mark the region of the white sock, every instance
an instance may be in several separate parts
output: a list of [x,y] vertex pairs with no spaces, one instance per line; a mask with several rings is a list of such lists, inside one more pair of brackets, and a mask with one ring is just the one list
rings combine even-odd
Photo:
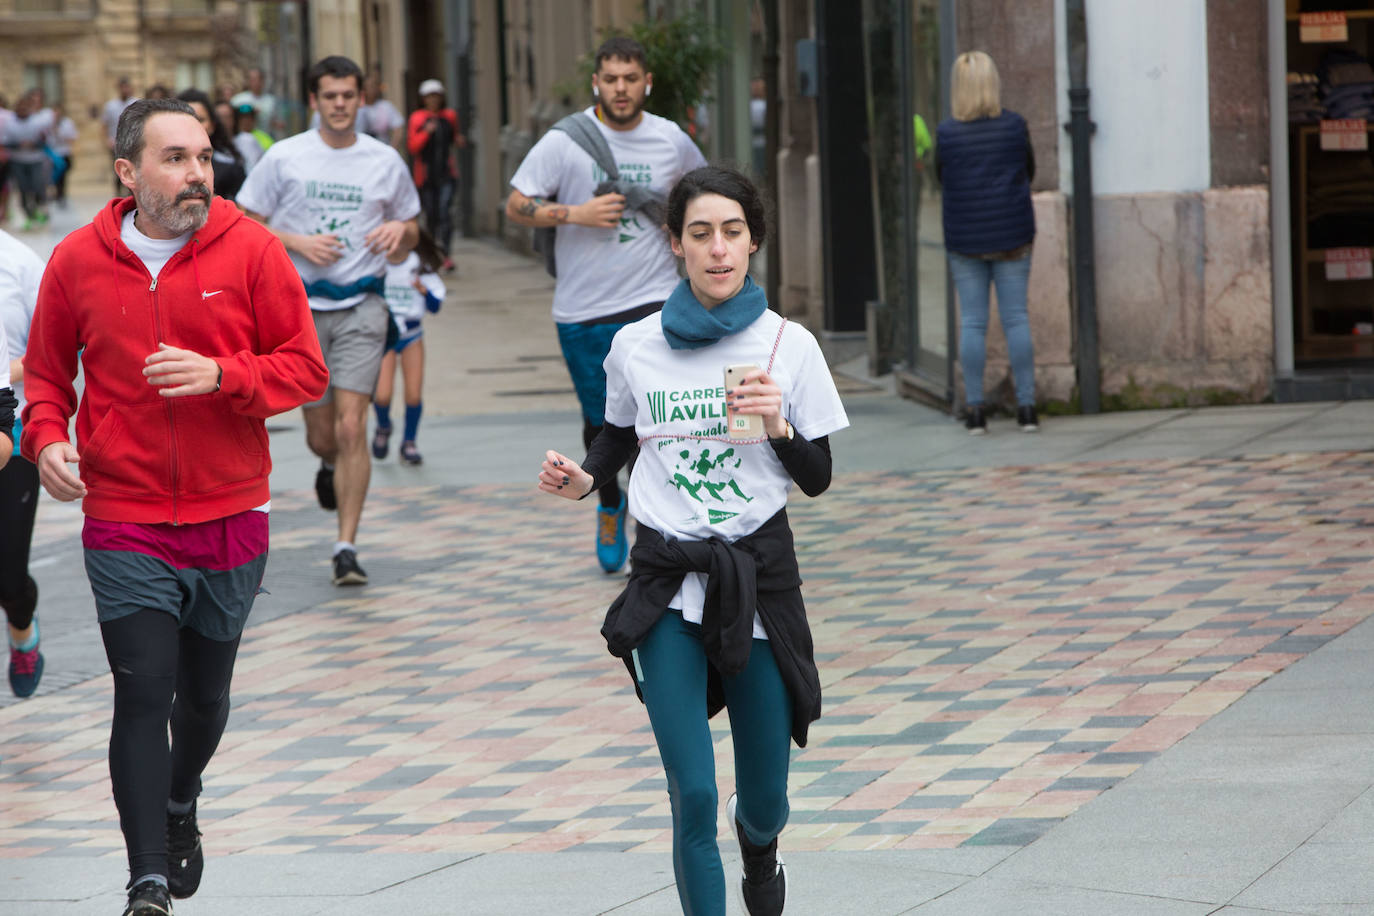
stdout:
[[357,551],[352,543],[344,541],[339,541],[335,543],[333,550],[333,555],[336,556],[344,549]]

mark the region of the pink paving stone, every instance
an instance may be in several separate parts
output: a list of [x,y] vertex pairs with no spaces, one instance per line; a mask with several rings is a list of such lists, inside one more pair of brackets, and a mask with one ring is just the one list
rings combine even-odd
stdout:
[[1041,792],[1032,797],[1028,804],[1033,805],[1071,805],[1077,807],[1087,803],[1102,793],[1098,790],[1053,790]]
[[1158,716],[1111,746],[1111,751],[1160,751],[1167,750],[1211,716]]

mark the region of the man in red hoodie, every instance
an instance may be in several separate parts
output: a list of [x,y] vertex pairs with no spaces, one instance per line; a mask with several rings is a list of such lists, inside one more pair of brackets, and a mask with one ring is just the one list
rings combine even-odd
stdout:
[[[230,679],[241,633],[264,573],[268,543],[269,455],[265,418],[318,398],[329,382],[301,281],[278,239],[229,203],[212,195],[211,141],[186,102],[169,99],[135,101],[120,117],[116,139],[116,172],[133,197],[114,199],[93,221],[58,244],[43,277],[25,359],[26,406],[23,413],[22,454],[38,466],[41,484],[58,500],[83,499],[85,564],[114,681],[114,709],[109,754],[113,791],[130,862],[128,916],[163,916],[171,911],[170,898],[194,894],[204,864],[195,812],[202,774],[219,741],[228,715]],[[79,358],[86,384],[79,402],[73,384]],[[68,440],[68,420],[76,413],[76,446]]]

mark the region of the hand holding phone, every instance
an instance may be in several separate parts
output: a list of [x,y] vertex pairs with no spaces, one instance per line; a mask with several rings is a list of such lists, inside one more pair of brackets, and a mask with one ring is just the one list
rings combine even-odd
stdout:
[[[763,417],[759,415],[741,414],[727,407],[728,435],[733,439],[756,439],[764,436],[764,424]],[[727,395],[727,404],[730,392],[741,384],[749,373],[758,371],[759,366],[752,364],[726,366],[724,370],[724,385]]]

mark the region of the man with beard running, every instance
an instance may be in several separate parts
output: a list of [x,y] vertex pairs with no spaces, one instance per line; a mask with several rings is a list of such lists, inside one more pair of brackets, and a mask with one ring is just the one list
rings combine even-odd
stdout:
[[332,551],[333,583],[340,586],[366,585],[368,577],[357,561],[355,542],[372,469],[367,440],[367,415],[385,351],[390,320],[384,298],[387,256],[413,249],[419,237],[419,197],[397,150],[356,129],[363,84],[362,70],[349,57],[329,56],[316,63],[308,73],[310,104],[320,115],[320,126],[273,144],[249,174],[235,201],[249,216],[268,225],[286,247],[306,286],[318,336],[330,371],[330,386],[322,399],[303,408],[308,446],[322,461],[316,476],[316,492],[322,509],[338,511],[338,538]]
[[[115,689],[108,764],[131,870],[126,916],[167,916],[171,897],[189,897],[199,887],[203,858],[195,808],[202,776],[226,725],[232,671],[243,627],[262,580],[268,547],[269,459],[265,419],[321,396],[329,381],[300,279],[278,240],[214,193],[209,136],[184,100],[135,101],[119,118],[115,170],[133,197],[115,199],[87,226],[72,233],[56,247],[41,283],[24,363],[27,403],[22,416],[22,455],[37,465],[41,484],[58,501],[82,500],[84,559]],[[73,386],[79,359],[85,381],[80,399]],[[75,411],[76,445],[68,440],[68,421]]]
[[[552,309],[562,351],[582,409],[584,444],[589,446],[603,425],[607,383],[603,365],[616,332],[623,326],[658,311],[679,283],[676,263],[663,228],[662,203],[681,176],[707,163],[689,136],[675,123],[643,110],[653,83],[642,44],[620,35],[606,40],[597,51],[592,86],[595,103],[570,125],[600,135],[613,158],[620,177],[613,181],[583,144],[561,127],[547,132],[530,151],[513,176],[505,213],[516,223],[541,228],[556,227],[556,283]],[[625,533],[626,500],[614,476],[598,492],[596,553],[602,568],[610,574],[623,567],[629,550]]]

